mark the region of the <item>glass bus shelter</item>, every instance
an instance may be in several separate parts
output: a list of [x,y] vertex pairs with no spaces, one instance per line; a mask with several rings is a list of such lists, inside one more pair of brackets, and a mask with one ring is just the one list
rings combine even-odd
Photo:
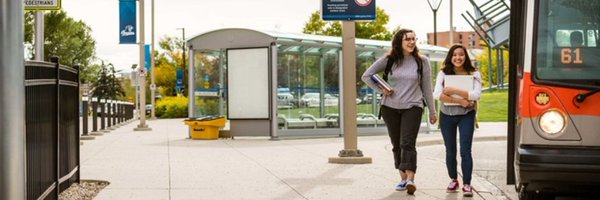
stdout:
[[[340,69],[342,69],[341,37],[336,37],[246,29],[231,28],[211,31],[197,35],[186,41],[190,51],[190,69],[188,74],[189,84],[188,88],[194,88],[194,98],[190,98],[189,117],[200,117],[208,115],[227,115],[232,109],[262,107],[257,104],[253,105],[237,104],[235,108],[228,104],[228,84],[236,81],[228,79],[228,56],[231,50],[263,48],[267,54],[266,71],[267,75],[255,79],[238,75],[237,85],[252,84],[256,81],[265,81],[269,84],[268,92],[264,93],[251,90],[243,91],[242,95],[234,95],[238,98],[251,97],[255,94],[267,95],[268,102],[264,108],[269,115],[261,119],[244,119],[244,131],[259,126],[269,126],[249,135],[278,136],[341,135],[340,127],[341,91]],[[378,119],[380,95],[376,93],[360,80],[360,76],[374,61],[390,52],[391,42],[357,39],[356,44],[356,84],[348,87],[356,87],[357,125],[359,134],[387,133],[383,119]],[[417,45],[421,53],[429,58],[432,63],[432,76],[434,81],[440,65],[448,51],[446,48],[424,44]],[[428,117],[424,117],[421,132],[433,129],[427,124]],[[259,125],[246,124],[252,120],[261,121]],[[229,61],[238,63],[238,57]],[[231,122],[232,130],[236,124]]]

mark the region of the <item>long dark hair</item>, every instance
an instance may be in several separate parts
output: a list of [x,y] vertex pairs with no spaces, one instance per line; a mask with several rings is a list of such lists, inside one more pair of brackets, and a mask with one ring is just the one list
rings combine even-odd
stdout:
[[[402,62],[404,58],[402,47],[402,43],[404,36],[408,33],[414,33],[414,31],[409,29],[400,29],[400,30],[396,32],[393,38],[392,43],[392,49],[390,53],[389,53],[387,57],[395,62],[399,63],[403,63]],[[419,55],[419,51],[416,45],[415,44],[415,48],[411,54],[415,59],[416,59],[417,63],[422,63],[422,59]],[[386,74],[391,73],[391,69],[386,69]]]
[[450,49],[443,63],[444,66],[442,70],[446,75],[454,75],[455,73],[454,69],[455,67],[453,63],[452,62],[452,58],[455,51],[460,48],[465,52],[465,60],[463,66],[466,71],[470,74],[475,71],[477,70],[472,64],[466,48],[463,46],[459,44],[454,44]]

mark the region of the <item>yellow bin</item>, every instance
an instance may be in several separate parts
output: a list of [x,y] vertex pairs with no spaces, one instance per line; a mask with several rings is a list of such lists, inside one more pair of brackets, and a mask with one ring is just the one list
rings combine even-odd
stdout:
[[183,122],[190,127],[191,133],[191,139],[203,139],[207,140],[214,139],[218,139],[219,135],[219,129],[225,126],[226,121],[224,117],[213,116],[198,118],[187,119]]

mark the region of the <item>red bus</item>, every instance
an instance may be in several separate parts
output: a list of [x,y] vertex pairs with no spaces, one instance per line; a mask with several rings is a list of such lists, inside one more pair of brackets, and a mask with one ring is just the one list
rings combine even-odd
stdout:
[[511,6],[509,115],[508,126],[507,182],[515,185],[521,199],[545,199],[564,194],[591,195],[600,198],[596,192],[600,191],[600,34],[600,0],[512,0]]

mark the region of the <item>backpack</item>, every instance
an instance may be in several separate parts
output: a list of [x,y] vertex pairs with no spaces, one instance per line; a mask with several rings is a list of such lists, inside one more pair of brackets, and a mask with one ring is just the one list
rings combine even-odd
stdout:
[[[392,68],[395,61],[390,58],[390,56],[387,56],[388,60],[387,61],[386,66],[384,70],[383,76],[383,80],[387,82],[388,80],[388,74],[391,74]],[[422,60],[414,58],[417,63],[418,69],[417,68],[419,78],[419,82],[422,89],[422,83],[423,65]],[[379,111],[378,118],[379,119],[381,119],[381,106]],[[427,105],[424,99],[423,102],[424,106],[428,106]],[[383,94],[380,95],[383,96]]]

